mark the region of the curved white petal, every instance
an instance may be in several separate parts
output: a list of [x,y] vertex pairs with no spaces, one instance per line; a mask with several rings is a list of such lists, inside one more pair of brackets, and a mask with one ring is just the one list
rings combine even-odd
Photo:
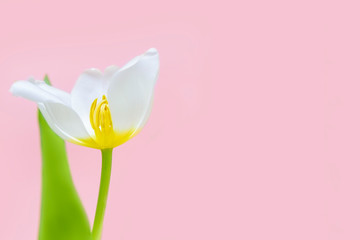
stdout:
[[159,64],[159,56],[156,49],[150,49],[142,55],[137,57],[132,60],[117,72],[114,75],[110,81],[107,93],[114,129],[121,132],[130,130],[131,129],[136,130],[142,127],[145,123],[149,115],[150,111],[154,86],[157,79]]
[[77,144],[90,146],[95,145],[93,140],[85,128],[82,121],[76,112],[68,106],[60,103],[54,102],[46,102],[44,103],[39,103],[38,106],[44,117],[52,130],[65,140],[67,140]]
[[51,94],[55,96],[61,100],[62,102],[68,106],[72,105],[71,104],[71,98],[69,93],[57,88],[53,87],[49,85],[43,81],[33,80],[35,79],[31,79],[28,81],[32,82],[42,89]]
[[78,113],[88,131],[91,132],[93,131],[90,124],[89,115],[92,102],[97,98],[101,97],[105,93],[104,88],[103,74],[97,69],[90,69],[82,73],[76,83],[71,93],[71,105],[74,110]]
[[68,105],[70,104],[70,95],[67,93],[61,90],[48,85],[44,82],[31,79],[27,81],[17,81],[11,86],[10,91],[13,95],[25,98],[32,101],[39,103],[40,102],[47,102],[49,101],[62,103]]

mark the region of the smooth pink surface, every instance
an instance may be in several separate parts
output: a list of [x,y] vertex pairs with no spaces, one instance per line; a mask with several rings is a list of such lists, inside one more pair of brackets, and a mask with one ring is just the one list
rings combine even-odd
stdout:
[[[108,206],[104,226],[103,240],[265,240],[345,240],[360,239],[360,18],[358,1],[222,1],[218,3],[202,0],[167,1],[163,0],[143,1],[36,1],[2,0],[0,4],[0,96],[1,100],[0,169],[0,239],[37,239],[40,199],[40,154],[35,104],[10,95],[8,90],[12,82],[32,76],[42,78],[47,72],[55,86],[70,91],[79,74],[87,68],[96,67],[102,69],[111,64],[121,65],[151,47],[155,47],[160,51],[161,63],[160,75],[156,90],[153,112],[147,126],[137,137],[115,150]],[[100,151],[69,144],[68,149],[74,179],[91,221],[94,215],[100,172]]]

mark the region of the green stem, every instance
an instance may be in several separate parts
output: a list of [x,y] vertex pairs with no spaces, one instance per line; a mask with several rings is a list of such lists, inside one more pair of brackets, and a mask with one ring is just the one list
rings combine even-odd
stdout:
[[102,231],[103,221],[105,213],[107,199],[110,181],[111,170],[112,158],[112,149],[102,149],[102,165],[100,185],[98,199],[95,216],[92,232],[92,239],[95,240],[100,240]]

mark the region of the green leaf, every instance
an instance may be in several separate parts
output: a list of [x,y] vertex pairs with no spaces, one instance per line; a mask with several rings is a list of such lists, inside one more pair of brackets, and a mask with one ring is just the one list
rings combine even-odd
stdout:
[[[53,132],[47,123],[40,111],[38,112],[41,141],[42,163],[42,197],[40,223],[39,236],[39,240],[91,240],[91,234],[90,226],[84,209],[74,186],[71,175],[66,153],[65,145],[64,141]],[[50,84],[47,75],[44,81]]]

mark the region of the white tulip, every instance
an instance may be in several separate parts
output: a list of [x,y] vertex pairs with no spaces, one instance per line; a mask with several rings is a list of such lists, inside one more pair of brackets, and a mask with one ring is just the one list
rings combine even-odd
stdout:
[[28,99],[37,103],[39,108],[52,130],[62,138],[73,143],[93,148],[102,149],[113,148],[125,142],[131,138],[143,128],[150,114],[153,96],[154,85],[157,79],[159,67],[159,58],[157,50],[153,48],[141,55],[136,57],[121,68],[116,66],[111,66],[105,69],[104,73],[96,69],[91,69],[87,70],[81,74],[70,94],[61,90],[48,85],[44,82],[32,79],[25,81],[17,81],[12,85],[10,90],[14,95]]

